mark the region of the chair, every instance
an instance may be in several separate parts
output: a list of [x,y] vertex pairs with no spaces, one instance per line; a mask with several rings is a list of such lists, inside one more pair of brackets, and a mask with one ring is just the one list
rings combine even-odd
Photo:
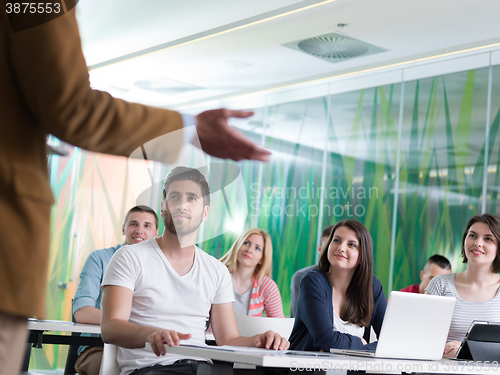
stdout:
[[[64,371],[64,375],[75,375],[76,373],[75,368],[75,364],[78,357],[78,350],[80,346],[81,345],[75,345],[71,344],[73,345],[69,345],[68,350],[66,362]],[[79,336],[82,334],[79,332],[74,332],[70,335],[75,336]],[[76,324],[76,321],[73,314],[72,315],[72,322]],[[73,299],[71,300],[72,304],[73,304]]]
[[[64,371],[64,375],[75,375],[76,373],[75,368],[75,364],[78,357],[78,349],[81,345],[75,345],[71,344],[73,345],[69,345],[66,362]],[[78,332],[73,332],[71,336],[79,336],[82,334]]]
[[105,342],[104,346],[102,360],[99,375],[120,375],[120,369],[117,360],[118,346],[111,344],[106,344]]
[[235,314],[240,335],[245,336],[251,336],[263,333],[269,330],[276,332],[287,339],[288,339],[292,331],[295,319],[293,318],[278,318],[260,317],[256,317],[238,314]]

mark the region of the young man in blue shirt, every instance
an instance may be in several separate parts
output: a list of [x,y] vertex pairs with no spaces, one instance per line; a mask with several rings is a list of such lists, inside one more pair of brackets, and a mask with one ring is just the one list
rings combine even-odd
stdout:
[[[80,276],[80,281],[73,302],[73,315],[77,323],[97,324],[101,324],[101,305],[102,293],[100,288],[104,273],[108,265],[111,258],[118,249],[125,245],[131,245],[148,240],[158,235],[158,218],[154,210],[147,206],[135,206],[127,212],[122,229],[122,233],[125,237],[125,241],[121,244],[108,248],[93,251],[88,257],[82,269]],[[78,351],[78,358],[75,364],[75,370],[81,375],[98,375],[102,358],[102,347],[95,347],[81,346]]]

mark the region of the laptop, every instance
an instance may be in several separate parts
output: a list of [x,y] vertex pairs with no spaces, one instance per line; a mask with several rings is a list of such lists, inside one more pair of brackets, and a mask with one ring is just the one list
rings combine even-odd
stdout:
[[361,356],[402,359],[438,360],[442,357],[455,306],[455,298],[422,294],[392,291],[390,295],[377,346],[375,351],[334,349],[329,350],[334,353]]

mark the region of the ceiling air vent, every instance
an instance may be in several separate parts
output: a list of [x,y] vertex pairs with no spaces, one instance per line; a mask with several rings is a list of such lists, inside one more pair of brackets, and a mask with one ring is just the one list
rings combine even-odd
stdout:
[[306,53],[310,55],[332,63],[339,62],[362,56],[383,52],[384,50],[367,43],[342,35],[335,33],[329,33],[329,34],[313,37],[306,39],[285,44],[284,46]]

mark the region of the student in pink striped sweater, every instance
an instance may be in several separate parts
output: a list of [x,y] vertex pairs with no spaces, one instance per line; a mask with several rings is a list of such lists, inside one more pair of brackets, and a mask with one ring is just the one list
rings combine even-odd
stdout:
[[221,258],[221,262],[227,266],[232,277],[234,296],[235,296],[234,309],[235,313],[260,317],[265,312],[267,317],[271,317],[284,318],[281,297],[279,290],[275,282],[271,279],[272,267],[272,243],[269,234],[258,228],[251,228],[242,233],[234,243],[226,254]]

